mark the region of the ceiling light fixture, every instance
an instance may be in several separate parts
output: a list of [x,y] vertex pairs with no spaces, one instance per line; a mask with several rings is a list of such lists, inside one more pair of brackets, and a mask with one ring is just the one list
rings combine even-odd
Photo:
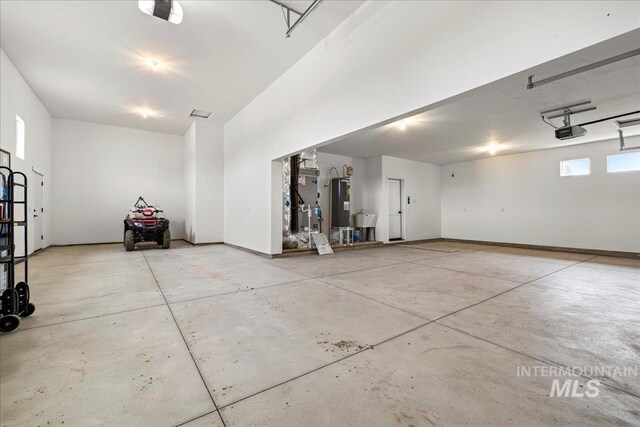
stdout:
[[403,119],[398,122],[397,121],[397,125],[402,132],[404,132],[409,124],[411,123],[411,118],[405,118],[407,119]]
[[154,72],[157,71],[162,68],[162,64],[158,61],[153,59],[148,59],[147,62]]
[[493,143],[491,143],[487,148],[488,153],[492,156],[494,156],[497,152],[498,147],[497,144]]
[[144,13],[148,15],[157,17],[174,24],[180,24],[183,19],[183,10],[177,0],[138,0],[138,8]]
[[145,119],[151,115],[150,111],[146,109],[142,109],[141,108],[140,113],[144,119],[145,117]]

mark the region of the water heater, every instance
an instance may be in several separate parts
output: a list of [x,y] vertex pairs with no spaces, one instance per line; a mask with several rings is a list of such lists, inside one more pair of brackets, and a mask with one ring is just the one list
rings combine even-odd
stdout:
[[331,181],[330,214],[330,224],[331,228],[348,227],[350,226],[351,209],[350,202],[350,182],[348,178],[333,178]]

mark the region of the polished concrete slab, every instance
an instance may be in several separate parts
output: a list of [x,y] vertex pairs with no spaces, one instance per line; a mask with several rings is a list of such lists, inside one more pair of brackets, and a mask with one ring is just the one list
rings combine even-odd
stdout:
[[442,241],[437,241],[433,242],[420,242],[422,243],[413,242],[399,243],[398,246],[425,250],[435,252],[453,253],[464,252],[470,252],[483,251],[492,248],[492,246],[469,243]]
[[84,245],[62,246],[47,249],[37,253],[29,259],[30,266],[36,267],[45,266],[75,265],[89,263],[112,261],[123,261],[139,259],[143,258],[142,252],[138,251],[134,252],[127,252],[122,249],[124,244],[118,243],[113,244],[95,245]]
[[523,283],[533,280],[560,270],[571,264],[546,261],[532,260],[528,258],[490,254],[486,254],[483,252],[476,252],[472,253],[457,253],[450,256],[433,258],[417,261],[420,264],[483,276],[515,281]]
[[[640,367],[640,274],[609,270],[605,272],[587,267],[573,267],[499,296],[491,300],[448,317],[440,322],[482,338],[551,363],[569,366],[636,367]],[[605,383],[640,396],[640,375],[619,375],[615,371],[593,376]]]
[[475,275],[410,263],[388,266],[358,272],[341,274],[323,278],[325,282],[376,300],[384,302],[392,306],[433,320],[520,285],[518,282]]
[[0,384],[2,426],[60,425],[71,426],[102,425],[175,425],[197,411],[205,412],[215,409],[211,400],[167,307],[157,307],[57,325],[26,330],[2,337],[0,344],[0,369],[2,373]]
[[449,253],[423,250],[419,248],[401,246],[399,245],[394,245],[392,246],[388,245],[383,247],[359,250],[357,254],[363,256],[369,256],[377,258],[385,258],[400,261],[416,261],[446,255]]
[[[37,303],[37,313],[25,323],[24,327],[33,327],[71,321],[158,305],[164,304],[164,299],[150,271],[140,274],[127,274],[89,279],[65,279],[38,284],[33,284],[34,299]],[[46,293],[46,298],[39,297]]]
[[518,368],[533,363],[529,358],[438,325],[432,324],[301,378],[222,409],[222,415],[229,426],[267,425],[271,426],[294,425],[293,420],[306,420],[306,424],[322,426],[457,425],[585,425],[600,426],[604,424],[631,425],[639,421],[638,406],[640,400],[614,389],[602,388],[597,399],[579,399],[549,398],[552,378],[518,376]]
[[396,264],[402,261],[393,258],[373,257],[358,253],[361,251],[353,251],[355,252],[338,253],[320,256],[316,255],[301,257],[276,259],[268,260],[270,264],[284,268],[298,273],[310,278],[316,278],[348,272],[364,270],[381,266]]
[[129,260],[111,261],[74,264],[67,264],[43,266],[29,266],[29,282],[35,285],[39,283],[62,282],[69,280],[88,280],[113,277],[118,277],[128,275],[146,275],[149,271],[148,265],[144,259],[133,259]]
[[180,326],[205,379],[217,403],[223,405],[245,397],[317,368],[422,324],[425,320],[331,286],[315,280],[306,280],[281,286],[186,302],[171,305]]
[[598,256],[591,259],[584,263],[584,266],[595,268],[603,269],[607,269],[620,270],[631,272],[640,272],[640,259],[621,258],[615,257]]
[[173,302],[254,289],[302,280],[307,278],[300,274],[266,263],[263,258],[232,248],[222,246],[215,249],[203,247],[210,252],[194,253],[195,249],[181,250],[175,255],[148,257],[147,261],[165,296],[169,302]]
[[[121,244],[49,248],[31,259],[32,300],[38,305],[34,316],[24,319],[18,332],[0,336],[0,425],[116,426],[135,425],[262,425],[285,426],[310,425],[544,425],[549,424],[640,425],[640,384],[632,369],[639,366],[640,260],[635,260],[452,242],[430,242],[387,246],[332,255],[271,260],[224,245],[195,246],[175,240],[170,251],[143,244],[135,252],[125,252]],[[624,370],[592,376],[601,382],[594,397],[585,396],[591,377],[521,376],[519,368],[575,366],[613,366]],[[579,396],[550,397],[555,379],[575,381]]]
[[483,251],[483,254],[494,254],[508,256],[512,256],[521,259],[527,259],[541,261],[546,261],[559,263],[570,264],[581,261],[585,261],[594,258],[594,255],[574,253],[564,252],[549,251],[533,249],[494,246]]

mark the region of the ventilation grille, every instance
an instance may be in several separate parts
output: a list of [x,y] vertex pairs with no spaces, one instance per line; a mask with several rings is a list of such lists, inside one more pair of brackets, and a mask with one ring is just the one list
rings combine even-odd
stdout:
[[197,117],[201,118],[208,119],[212,113],[196,109],[195,109],[191,112],[190,117]]

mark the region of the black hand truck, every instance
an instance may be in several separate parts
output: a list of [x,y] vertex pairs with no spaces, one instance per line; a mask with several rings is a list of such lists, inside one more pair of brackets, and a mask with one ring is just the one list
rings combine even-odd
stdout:
[[[27,178],[25,174],[12,171],[9,167],[0,166],[0,278],[0,332],[6,333],[16,330],[20,323],[20,317],[27,317],[34,313],[35,305],[30,302],[30,293],[28,283],[28,239]],[[15,227],[24,227],[24,255],[15,256]],[[24,280],[16,284],[16,265],[24,262]],[[23,219],[15,220],[15,205],[23,205]],[[15,200],[16,188],[22,188],[23,200]]]

